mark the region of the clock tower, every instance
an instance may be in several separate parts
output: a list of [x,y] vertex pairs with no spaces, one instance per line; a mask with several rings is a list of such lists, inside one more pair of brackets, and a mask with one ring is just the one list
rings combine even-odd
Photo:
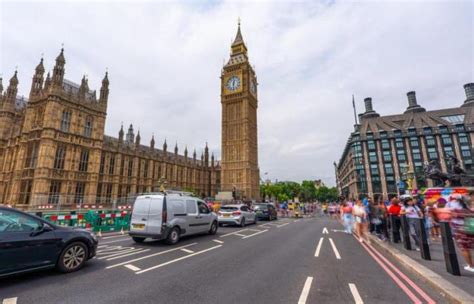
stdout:
[[239,21],[237,34],[231,46],[231,53],[228,62],[224,65],[221,75],[222,132],[222,140],[221,185],[222,191],[229,192],[233,190],[237,199],[248,200],[260,199],[258,153],[257,122],[257,110],[258,104],[257,79],[254,70],[248,61],[247,49],[242,37]]

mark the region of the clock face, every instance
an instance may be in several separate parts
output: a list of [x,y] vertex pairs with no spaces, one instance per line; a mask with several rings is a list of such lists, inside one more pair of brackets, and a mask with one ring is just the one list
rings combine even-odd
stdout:
[[241,83],[240,78],[237,76],[233,76],[229,78],[226,84],[227,89],[230,91],[235,91],[240,87]]
[[256,92],[256,85],[255,81],[251,81],[250,84],[250,89],[253,94],[257,93]]

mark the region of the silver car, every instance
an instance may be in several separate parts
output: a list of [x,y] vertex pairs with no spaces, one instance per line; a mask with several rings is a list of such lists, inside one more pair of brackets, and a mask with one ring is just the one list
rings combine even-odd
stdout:
[[238,225],[243,227],[247,224],[252,223],[257,223],[257,218],[256,213],[246,205],[223,205],[220,209],[218,213],[218,221],[219,225],[228,224]]
[[147,238],[163,240],[170,244],[176,244],[179,240],[181,236],[203,233],[216,234],[218,227],[217,215],[210,210],[205,202],[194,197],[175,193],[159,193],[157,194],[142,195],[137,197],[133,207],[129,234],[135,242],[142,242]]

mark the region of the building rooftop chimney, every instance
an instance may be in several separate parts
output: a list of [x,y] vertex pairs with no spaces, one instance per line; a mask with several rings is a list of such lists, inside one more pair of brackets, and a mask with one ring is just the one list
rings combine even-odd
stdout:
[[468,83],[464,85],[465,95],[466,95],[466,99],[463,105],[464,106],[474,106],[474,83]]
[[372,99],[373,98],[368,97],[364,99],[365,107],[365,112],[359,116],[362,119],[368,118],[379,117],[380,115],[376,112],[373,110]]
[[411,91],[407,93],[408,101],[408,107],[406,111],[404,112],[405,114],[408,113],[423,112],[427,111],[424,108],[417,104],[416,96],[416,92],[415,91]]

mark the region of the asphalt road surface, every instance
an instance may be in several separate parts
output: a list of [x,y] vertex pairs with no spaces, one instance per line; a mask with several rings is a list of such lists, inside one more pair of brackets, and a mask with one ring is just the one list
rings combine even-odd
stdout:
[[179,244],[171,246],[155,240],[136,245],[127,235],[105,236],[100,241],[97,257],[89,261],[83,269],[73,274],[59,274],[53,270],[8,278],[0,280],[0,303],[85,303],[89,304],[112,303],[299,303],[446,303],[441,295],[424,284],[422,280],[408,273],[376,251],[372,246],[359,243],[353,236],[343,233],[341,224],[333,219],[316,217],[300,219],[281,219],[271,222],[263,222],[243,228],[237,227],[220,227],[216,236],[206,235],[183,238]]

